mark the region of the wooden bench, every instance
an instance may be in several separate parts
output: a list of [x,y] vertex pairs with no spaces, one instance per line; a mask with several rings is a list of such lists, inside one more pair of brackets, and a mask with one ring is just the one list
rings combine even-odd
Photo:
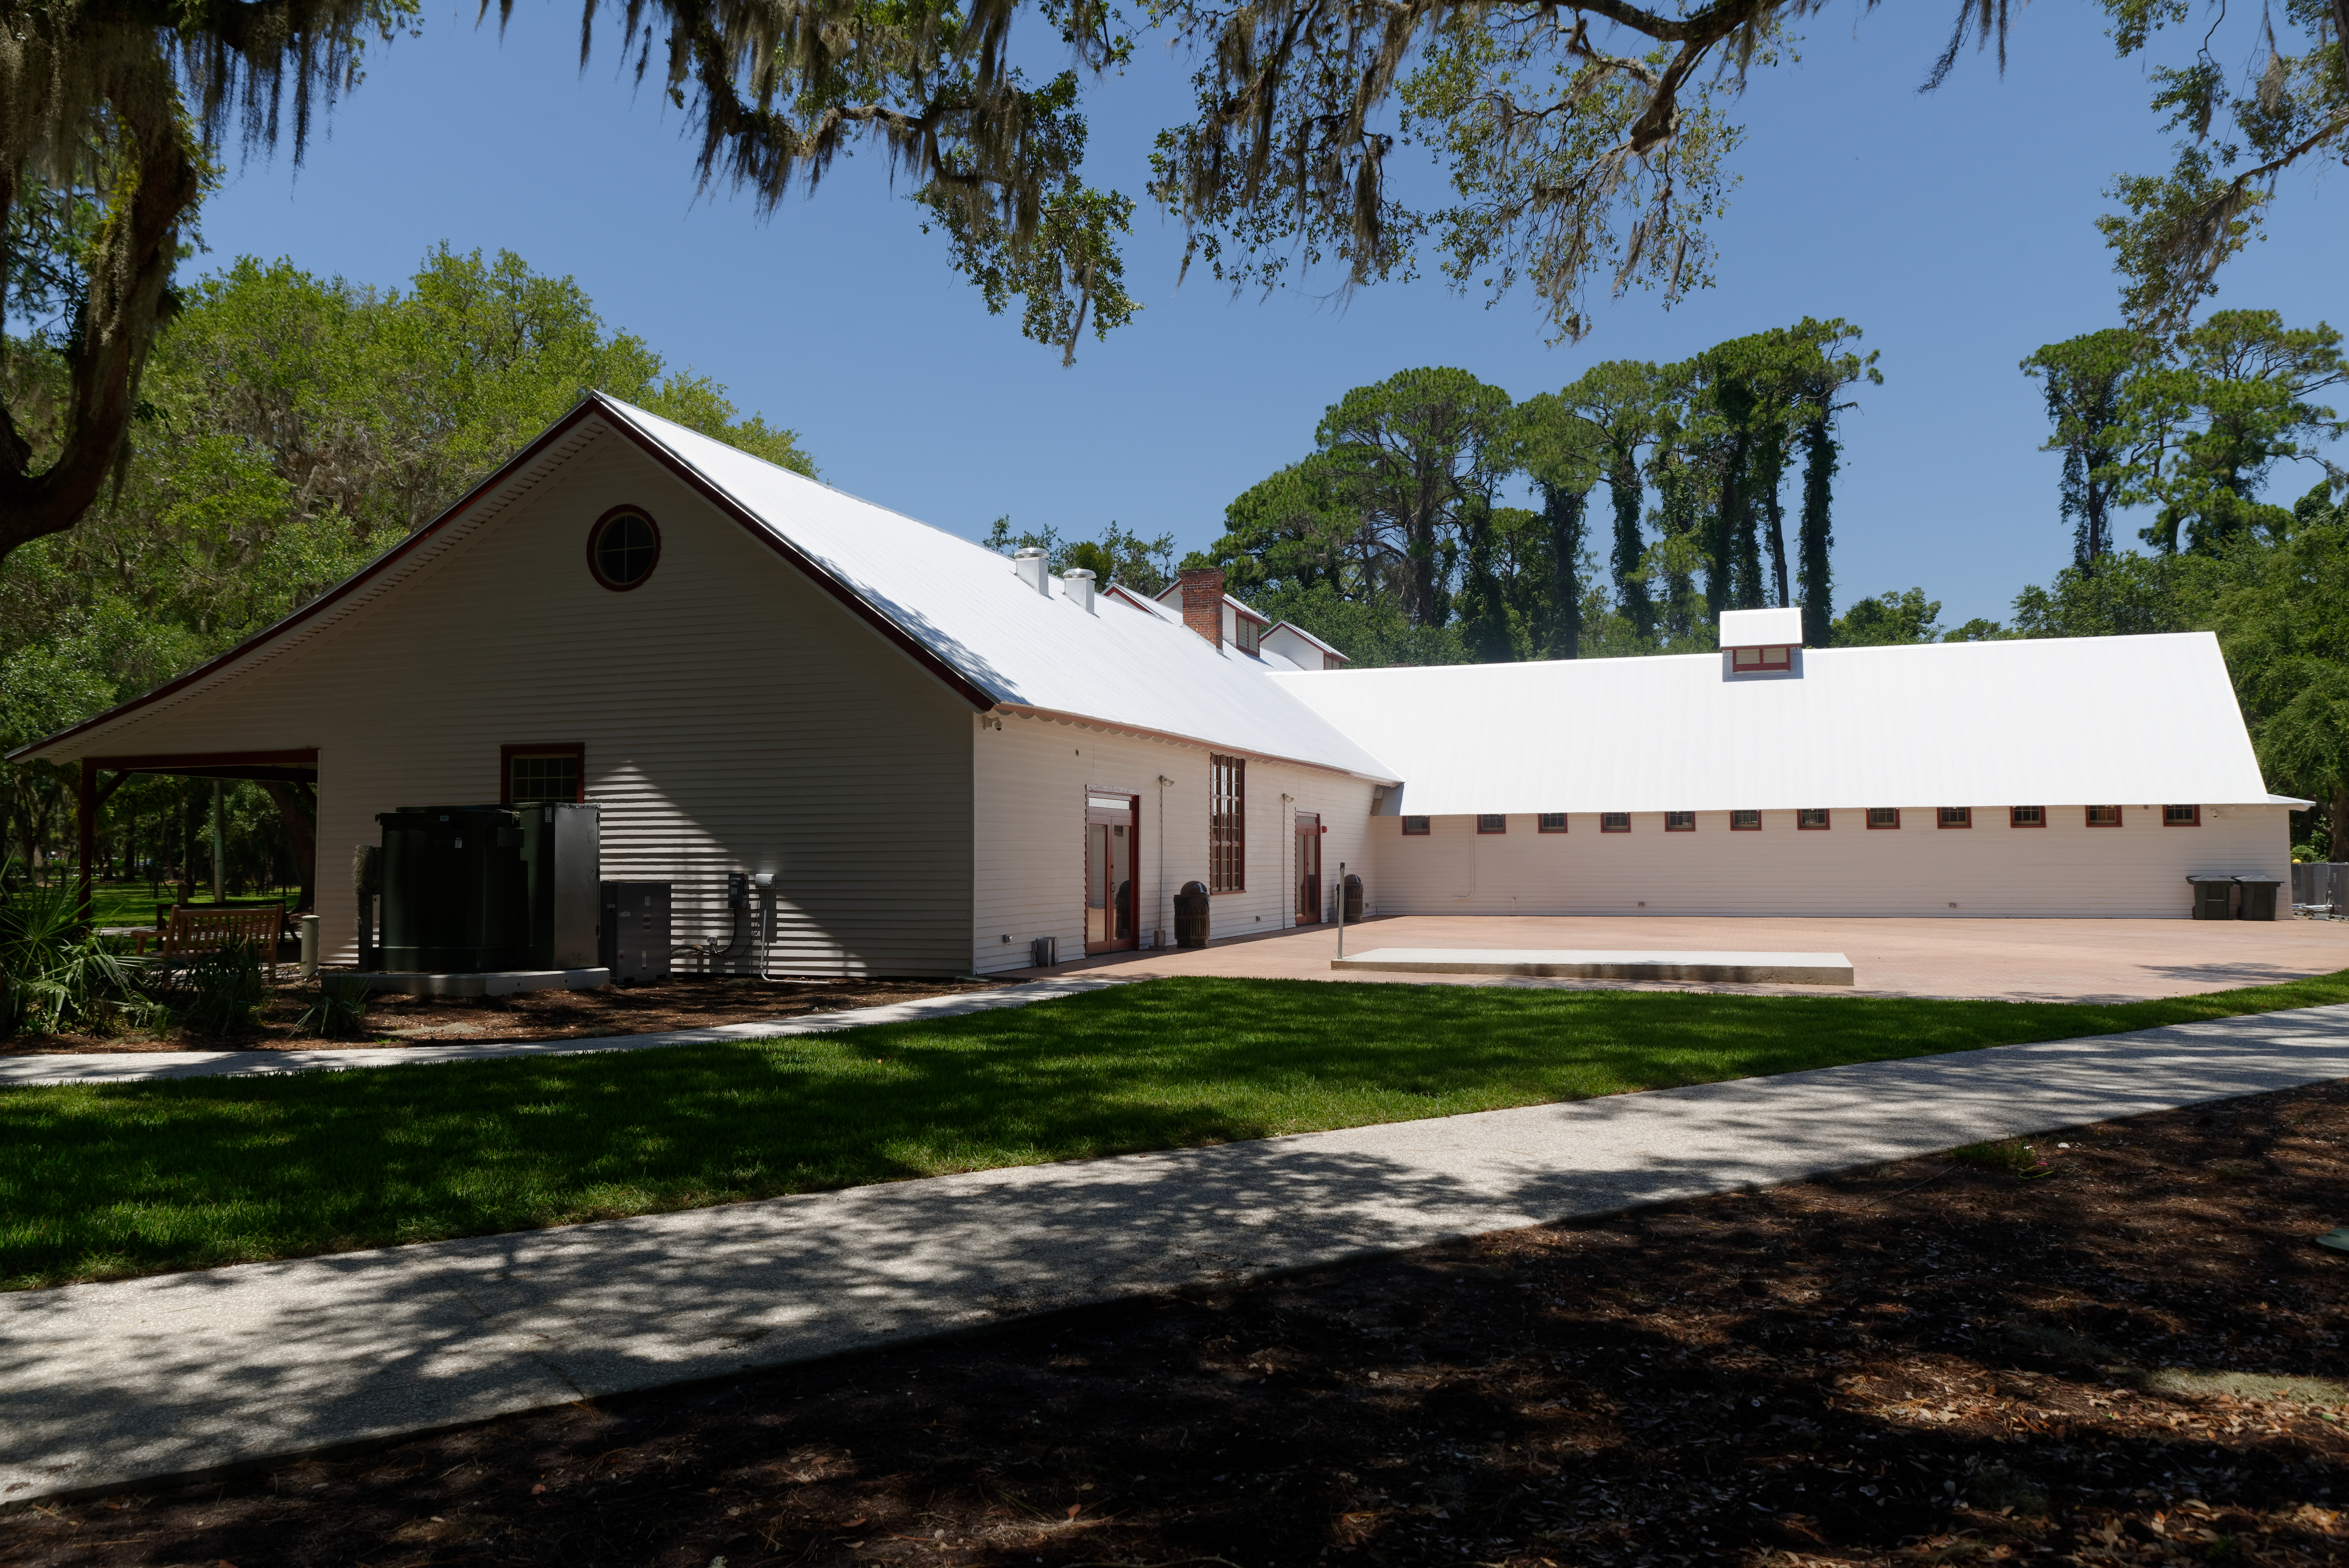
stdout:
[[197,909],[182,905],[172,908],[168,923],[155,932],[140,936],[137,950],[144,954],[148,934],[158,939],[157,961],[161,967],[174,968],[195,957],[216,951],[233,942],[245,943],[268,967],[271,980],[275,978],[277,948],[285,923],[283,904],[274,906],[224,909]]

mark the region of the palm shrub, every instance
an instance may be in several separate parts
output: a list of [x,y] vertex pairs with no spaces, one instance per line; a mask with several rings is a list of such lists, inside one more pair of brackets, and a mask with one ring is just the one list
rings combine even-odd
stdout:
[[0,1038],[22,1032],[47,1034],[79,1028],[103,1030],[124,1024],[151,1022],[157,1008],[139,987],[143,961],[121,953],[85,926],[74,889],[14,882],[12,867],[0,867],[0,885],[9,888],[0,898]]
[[176,988],[181,993],[174,1010],[181,1025],[194,1033],[212,1037],[229,1036],[249,1030],[266,992],[262,975],[260,954],[253,943],[234,939],[199,957],[181,973]]
[[318,978],[319,995],[299,1019],[297,1030],[326,1038],[350,1038],[362,1032],[372,990],[353,978],[321,974]]

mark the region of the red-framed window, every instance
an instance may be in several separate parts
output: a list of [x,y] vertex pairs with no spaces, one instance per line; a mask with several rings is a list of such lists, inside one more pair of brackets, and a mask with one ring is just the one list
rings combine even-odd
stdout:
[[2199,804],[2189,805],[2169,804],[2163,807],[2163,826],[2200,826]]
[[645,510],[632,505],[613,508],[600,516],[592,527],[587,541],[587,563],[596,583],[613,592],[629,592],[644,584],[657,564],[661,552],[661,536],[657,525]]
[[1255,656],[1260,656],[1261,643],[1266,628],[1265,624],[1245,614],[1234,614],[1235,641],[1240,652]]
[[1566,833],[1568,830],[1568,818],[1566,812],[1545,812],[1537,815],[1537,831],[1541,833]]
[[1476,830],[1479,834],[1502,834],[1506,832],[1506,815],[1498,813],[1478,814],[1476,820]]
[[1696,830],[1696,812],[1691,811],[1665,811],[1664,830],[1669,832],[1692,832]]
[[1625,812],[1602,812],[1601,817],[1601,831],[1605,833],[1628,833],[1631,831],[1630,813]]
[[1401,818],[1401,832],[1406,836],[1428,836],[1431,832],[1431,818],[1423,815],[1416,816],[1406,815]]
[[1799,809],[1796,813],[1796,827],[1803,830],[1829,830],[1831,824],[1830,809]]
[[1870,830],[1898,830],[1901,824],[1900,810],[1896,808],[1870,808],[1866,810],[1866,826]]
[[2123,825],[2122,808],[2117,805],[2097,806],[2092,805],[2085,808],[2085,825],[2089,827],[2119,827]]
[[1756,647],[1742,647],[1732,650],[1732,668],[1734,673],[1754,673],[1764,671],[1784,672],[1791,667],[1791,648],[1785,645]]
[[2043,828],[2046,821],[2044,807],[2035,806],[2017,806],[2010,808],[2010,826],[2015,828]]
[[1971,808],[1945,808],[1937,809],[1937,826],[1941,829],[1970,829],[1971,825]]
[[584,742],[502,746],[501,750],[501,800],[505,805],[550,800],[571,802],[585,801]]
[[1731,830],[1760,830],[1762,827],[1762,812],[1758,810],[1735,810],[1731,812]]
[[1211,753],[1209,844],[1209,891],[1215,893],[1245,892],[1245,759],[1235,757]]

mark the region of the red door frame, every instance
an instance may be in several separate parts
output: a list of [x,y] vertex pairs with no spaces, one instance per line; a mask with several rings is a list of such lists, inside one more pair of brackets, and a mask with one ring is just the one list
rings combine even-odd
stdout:
[[[1128,790],[1088,786],[1082,817],[1088,834],[1092,825],[1123,826],[1127,829],[1127,850],[1124,882],[1128,891],[1128,936],[1097,944],[1081,937],[1081,945],[1086,955],[1140,948],[1140,924],[1138,906],[1138,874],[1140,860],[1140,795]],[[1092,803],[1096,797],[1122,799],[1127,802],[1123,820],[1107,809],[1097,810]],[[1090,842],[1081,860],[1085,899],[1091,898]],[[1113,903],[1110,907],[1110,928],[1114,933],[1116,912]],[[1111,898],[1115,898],[1116,879],[1112,877]],[[1112,833],[1108,841],[1114,845],[1117,838]]]

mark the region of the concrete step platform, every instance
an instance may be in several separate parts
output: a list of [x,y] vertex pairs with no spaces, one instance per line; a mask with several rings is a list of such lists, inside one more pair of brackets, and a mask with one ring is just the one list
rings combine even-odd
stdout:
[[1842,953],[1701,951],[1649,951],[1385,948],[1332,961],[1331,969],[1620,980],[1854,985],[1853,962]]
[[548,989],[582,990],[601,988],[611,984],[610,971],[605,967],[561,970],[463,973],[398,972],[328,972],[334,979],[357,982],[369,990],[444,997],[483,997]]

